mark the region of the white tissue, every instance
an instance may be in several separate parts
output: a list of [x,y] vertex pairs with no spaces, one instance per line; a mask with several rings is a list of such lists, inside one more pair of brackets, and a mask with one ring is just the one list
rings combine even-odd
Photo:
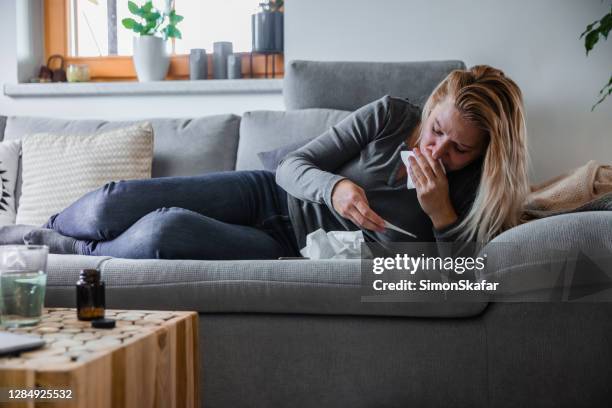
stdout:
[[321,228],[307,235],[306,240],[306,246],[300,252],[302,256],[312,259],[357,259],[361,258],[361,245],[364,241],[364,239],[362,231],[332,231],[326,232]]
[[[415,153],[412,151],[401,151],[400,154],[402,160],[406,167],[407,177],[407,187],[408,189],[412,189],[416,188],[411,178],[409,169],[410,165],[409,158],[415,156]],[[440,164],[441,165],[444,172],[446,175],[446,171],[442,162],[440,158],[439,160]]]
[[407,177],[407,188],[410,189],[414,189],[415,187],[410,174],[409,167],[410,167],[409,158],[414,156],[414,152],[412,151],[401,151],[400,153],[402,161],[406,167]]

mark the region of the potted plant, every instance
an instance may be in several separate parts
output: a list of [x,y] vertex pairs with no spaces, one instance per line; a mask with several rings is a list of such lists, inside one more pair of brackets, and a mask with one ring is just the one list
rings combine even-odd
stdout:
[[[609,33],[612,29],[612,5],[610,11],[599,20],[595,21],[587,26],[584,32],[581,34],[580,39],[585,38],[584,43],[587,57],[591,51],[601,38],[606,41]],[[592,111],[610,95],[612,94],[612,74],[607,83],[599,92],[600,99],[592,106],[591,111]]]
[[267,53],[283,53],[283,12],[284,0],[268,0],[259,4],[261,11],[252,15],[252,48],[254,52]]
[[133,38],[133,61],[139,81],[143,82],[163,80],[167,73],[170,60],[166,48],[166,39],[171,38],[181,38],[181,33],[176,26],[184,18],[175,12],[171,1],[166,1],[165,11],[154,8],[152,0],[148,0],[141,7],[132,1],[128,1],[128,10],[139,19],[127,18],[122,20],[123,27],[133,31],[138,35]]

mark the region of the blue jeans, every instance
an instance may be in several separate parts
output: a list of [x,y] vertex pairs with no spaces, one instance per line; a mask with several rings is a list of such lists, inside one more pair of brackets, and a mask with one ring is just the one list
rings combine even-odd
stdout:
[[79,253],[86,255],[103,255],[126,258],[151,259],[275,259],[282,256],[299,256],[296,239],[288,216],[287,193],[276,184],[274,173],[266,171],[228,171],[189,177],[171,177],[113,182],[85,195],[61,212],[51,217],[45,226],[65,235],[79,240],[76,246]]

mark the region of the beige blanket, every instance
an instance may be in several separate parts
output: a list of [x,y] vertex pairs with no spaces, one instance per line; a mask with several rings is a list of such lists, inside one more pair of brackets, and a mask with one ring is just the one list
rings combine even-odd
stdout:
[[523,222],[558,214],[589,209],[606,209],[612,199],[612,165],[598,165],[596,161],[589,161],[588,163],[571,171],[540,184],[532,186],[524,207],[524,211],[521,218]]

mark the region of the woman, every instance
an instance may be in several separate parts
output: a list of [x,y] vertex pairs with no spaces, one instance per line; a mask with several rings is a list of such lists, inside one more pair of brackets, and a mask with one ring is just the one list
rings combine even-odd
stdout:
[[[428,99],[422,112],[406,100],[387,96],[363,107],[302,148],[284,158],[276,173],[261,171],[224,172],[194,177],[179,177],[113,182],[84,196],[62,212],[51,217],[44,229],[31,230],[24,238],[27,243],[48,244],[53,252],[133,258],[240,259],[273,259],[283,256],[298,256],[307,234],[319,228],[327,230],[363,230],[366,240],[384,242],[414,240],[385,226],[385,220],[417,235],[416,241],[452,240],[474,240],[483,243],[518,223],[520,207],[528,190],[526,136],[521,92],[517,85],[499,70],[481,64],[468,70],[455,70],[440,83]],[[415,153],[408,168],[417,189],[406,189],[406,168],[401,162],[400,151],[409,149]]]

